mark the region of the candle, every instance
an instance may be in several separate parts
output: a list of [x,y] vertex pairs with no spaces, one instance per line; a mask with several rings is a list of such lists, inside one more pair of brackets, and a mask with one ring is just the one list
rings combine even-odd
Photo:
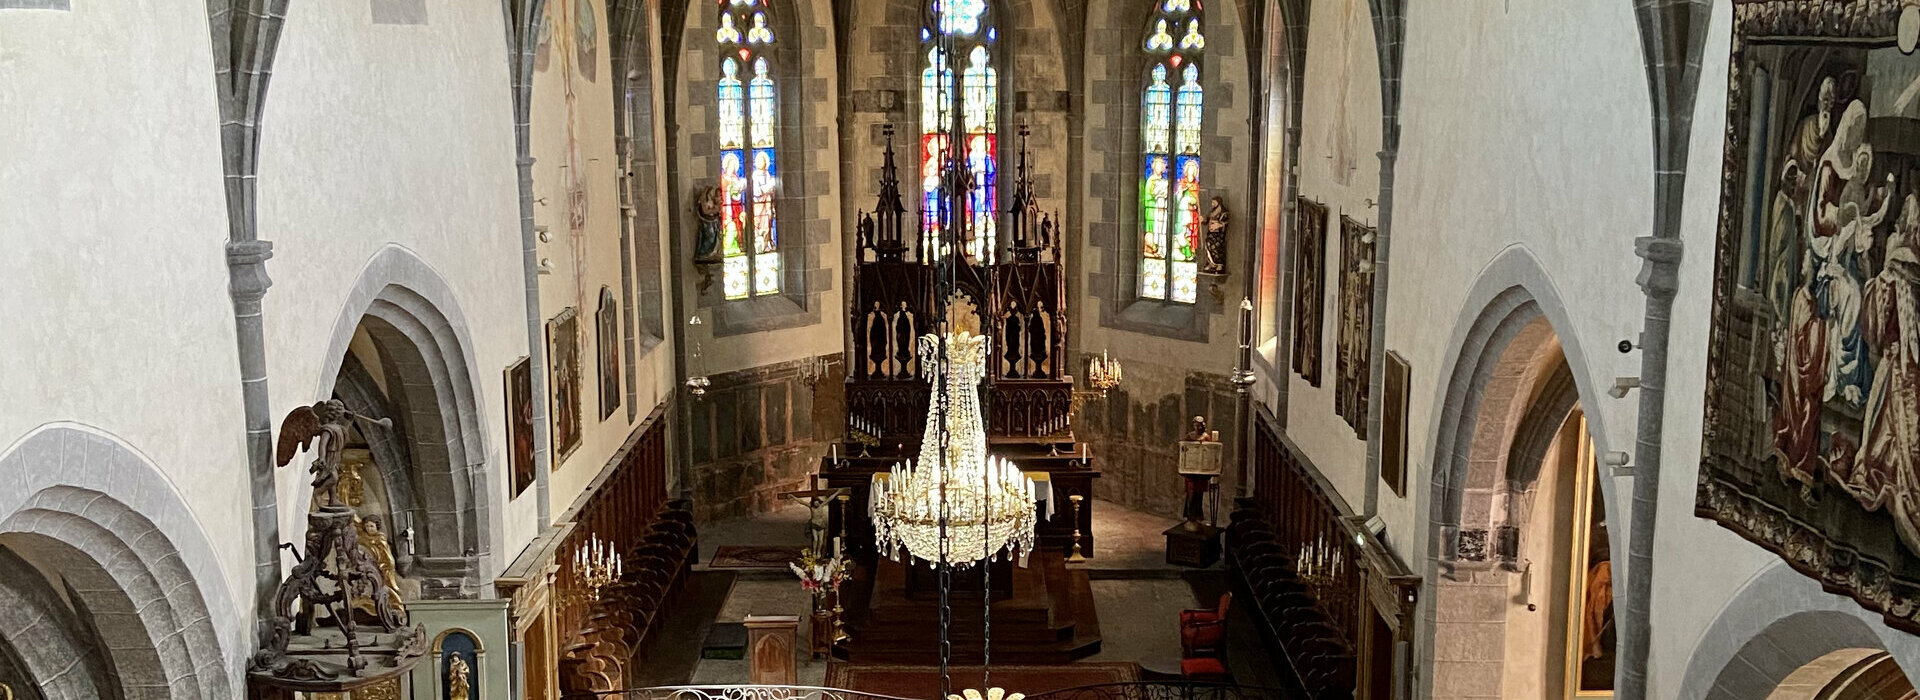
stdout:
[[1252,306],[1249,298],[1243,298],[1241,309],[1241,329],[1240,338],[1242,346],[1251,346],[1253,334]]
[[838,447],[837,442],[832,445],[832,456],[830,464],[834,464],[837,465],[838,461]]

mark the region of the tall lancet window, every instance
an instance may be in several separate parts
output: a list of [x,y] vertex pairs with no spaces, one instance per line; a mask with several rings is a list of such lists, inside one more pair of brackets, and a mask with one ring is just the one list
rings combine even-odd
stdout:
[[[967,227],[961,237],[966,254],[977,262],[992,262],[996,247],[998,81],[993,59],[997,33],[987,0],[932,0],[928,25],[922,32],[925,61],[921,75],[921,165],[922,171],[921,238],[929,259],[944,254],[936,245],[946,224],[953,220],[950,201],[941,192],[943,172],[949,153],[949,138],[954,127],[955,75],[959,77],[959,103],[965,166],[972,183],[964,198]],[[952,57],[941,47],[951,38]]]
[[779,293],[781,280],[776,196],[779,184],[777,148],[777,94],[771,55],[776,37],[771,27],[767,0],[719,0],[719,26],[715,33],[721,61],[717,93],[717,122],[720,153],[718,178],[722,196],[722,241],[725,297],[732,300]]
[[1200,81],[1205,39],[1202,29],[1202,0],[1156,0],[1155,14],[1148,27],[1143,47],[1150,60],[1144,93],[1142,114],[1143,168],[1140,196],[1142,238],[1139,293],[1142,297],[1182,303],[1195,302],[1197,289],[1197,250],[1204,225],[1200,188],[1200,141],[1204,93]]

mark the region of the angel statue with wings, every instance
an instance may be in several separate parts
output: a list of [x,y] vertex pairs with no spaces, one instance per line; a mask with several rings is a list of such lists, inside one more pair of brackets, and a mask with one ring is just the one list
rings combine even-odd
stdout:
[[[333,399],[295,408],[283,420],[276,450],[276,465],[282,467],[290,463],[297,453],[311,448],[316,455],[308,470],[315,476],[312,485],[316,494],[324,494],[324,509],[334,509],[341,505],[336,489],[340,482],[342,465],[341,456],[353,418],[365,418],[352,413],[341,400]],[[371,423],[385,427],[391,427],[391,420],[383,418],[378,420],[367,419]]]

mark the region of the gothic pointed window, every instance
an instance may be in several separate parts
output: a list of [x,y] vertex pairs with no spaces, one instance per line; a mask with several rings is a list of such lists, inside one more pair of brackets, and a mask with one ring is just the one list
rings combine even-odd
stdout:
[[[955,114],[955,76],[959,76],[960,140],[966,175],[971,182],[964,196],[964,229],[960,238],[967,257],[977,262],[992,262],[996,248],[998,75],[993,58],[997,32],[987,0],[932,0],[927,27],[922,32],[925,61],[921,75],[921,172],[922,178],[921,233],[927,256],[934,259],[944,254],[935,243],[955,217],[941,188]],[[949,56],[941,47],[944,39],[951,39],[953,55]]]
[[1142,122],[1143,169],[1140,190],[1141,239],[1139,296],[1179,303],[1194,303],[1197,293],[1197,250],[1204,225],[1200,188],[1201,159],[1200,146],[1204,96],[1201,81],[1201,60],[1206,41],[1202,28],[1202,0],[1158,0],[1142,46],[1150,60],[1143,99]]
[[728,300],[780,293],[781,259],[778,250],[778,217],[777,88],[772,70],[772,49],[777,38],[771,26],[767,0],[719,0],[719,27],[714,34],[720,53],[720,77],[717,87],[717,122],[720,153],[718,178],[722,196],[723,291]]

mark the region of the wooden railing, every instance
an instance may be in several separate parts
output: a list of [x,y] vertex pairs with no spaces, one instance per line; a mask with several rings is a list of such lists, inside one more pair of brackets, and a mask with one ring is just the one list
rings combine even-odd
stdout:
[[1419,581],[1322,476],[1281,433],[1271,415],[1262,411],[1254,429],[1249,458],[1254,484],[1251,497],[1239,500],[1227,536],[1228,554],[1240,590],[1252,597],[1251,607],[1302,678],[1302,684],[1319,696],[1356,693],[1361,697],[1396,697],[1394,688],[1404,689],[1404,678],[1392,677],[1392,648],[1410,637]]
[[1311,588],[1321,608],[1349,643],[1358,638],[1360,577],[1357,565],[1361,556],[1348,522],[1353,514],[1335,492],[1266,421],[1259,421],[1255,431],[1254,454],[1256,470],[1254,498],[1273,527],[1274,542],[1289,556],[1296,576]]
[[[560,518],[574,524],[554,555],[559,568],[554,583],[561,640],[561,684],[564,691],[602,691],[623,686],[642,642],[661,625],[667,598],[684,583],[685,575],[698,553],[689,503],[669,501],[666,486],[668,466],[664,412],[661,408],[639,426],[596,479]],[[583,585],[574,554],[595,538],[621,557],[623,571],[620,578],[596,592]]]

